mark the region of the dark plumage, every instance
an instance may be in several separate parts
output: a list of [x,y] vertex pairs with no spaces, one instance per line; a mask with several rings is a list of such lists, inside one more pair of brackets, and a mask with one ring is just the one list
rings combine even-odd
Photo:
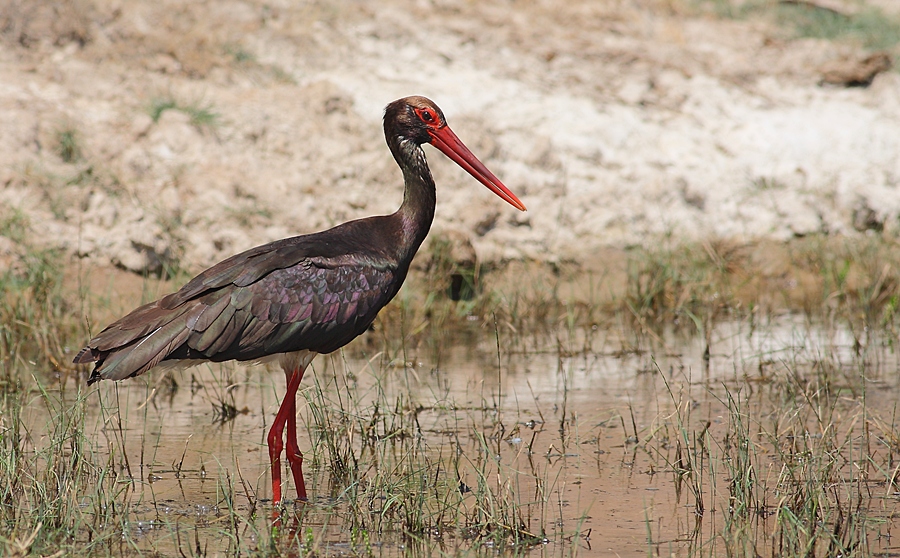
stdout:
[[[382,307],[397,293],[411,261],[376,253],[375,244],[391,245],[396,234],[379,226],[384,218],[350,222],[325,232],[281,240],[231,257],[203,272],[177,292],[141,307],[109,326],[87,344],[75,359],[77,363],[96,362],[89,384],[104,379],[118,380],[142,374],[163,360],[200,359],[218,362],[229,360],[255,360],[274,354],[308,350],[318,353],[329,353],[341,347],[366,330]],[[341,241],[348,236],[360,239],[356,242]]]
[[142,374],[164,361],[252,361],[277,355],[287,376],[288,390],[268,438],[272,467],[274,501],[280,502],[280,459],[282,430],[288,426],[288,456],[301,500],[306,498],[302,475],[302,457],[296,444],[295,393],[306,365],[317,354],[335,351],[365,331],[379,312],[399,291],[414,254],[426,236],[434,216],[435,188],[421,145],[430,142],[505,200],[524,211],[522,203],[467,150],[448,127],[439,108],[424,97],[405,97],[386,106],[384,122],[385,138],[405,178],[404,202],[395,214],[351,221],[322,232],[280,240],[237,254],[202,272],[176,292],[141,307],[105,328],[76,355],[75,363],[95,363],[88,384],[104,379],[118,380]]

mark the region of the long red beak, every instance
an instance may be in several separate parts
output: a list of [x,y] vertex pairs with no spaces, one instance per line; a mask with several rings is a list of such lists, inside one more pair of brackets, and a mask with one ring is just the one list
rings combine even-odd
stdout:
[[521,211],[526,211],[524,204],[482,163],[471,152],[447,125],[437,129],[428,129],[432,139],[431,144],[441,151],[494,193]]

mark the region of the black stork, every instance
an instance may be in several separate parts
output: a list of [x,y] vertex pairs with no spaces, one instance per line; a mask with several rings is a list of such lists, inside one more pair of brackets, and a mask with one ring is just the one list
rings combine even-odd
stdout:
[[526,210],[521,201],[471,153],[447,125],[442,111],[428,98],[412,96],[387,104],[383,123],[386,141],[403,174],[405,186],[403,203],[394,214],[351,221],[321,232],[279,240],[230,257],[196,276],[178,291],[138,308],[104,329],[77,354],[74,363],[95,363],[88,385],[104,379],[119,380],[142,374],[162,363],[182,367],[206,361],[278,361],[286,376],[287,390],[267,437],[271,468],[273,504],[281,503],[281,470],[282,436],[287,426],[287,455],[300,501],[307,499],[302,469],[302,457],[296,437],[296,393],[306,367],[317,354],[334,352],[367,330],[380,310],[399,292],[414,255],[428,233],[434,217],[436,197],[434,182],[421,145],[429,143],[441,151],[494,193],[521,211]]

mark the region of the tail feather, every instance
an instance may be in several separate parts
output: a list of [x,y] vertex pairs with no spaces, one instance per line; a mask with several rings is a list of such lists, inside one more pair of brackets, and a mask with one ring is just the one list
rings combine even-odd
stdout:
[[192,305],[187,305],[174,310],[166,310],[159,307],[156,302],[141,307],[106,328],[89,342],[75,357],[74,362],[80,364],[94,362],[95,366],[88,381],[89,385],[102,379],[118,380],[142,374],[164,359],[186,341],[191,332],[187,325],[188,320],[194,315],[202,311],[206,306],[197,307]]
[[187,312],[191,310],[191,306],[184,306],[174,309],[165,309],[159,306],[159,300],[138,308],[108,326],[88,343],[88,347],[103,351],[113,350],[149,335],[182,316]]
[[90,341],[74,358],[75,363],[96,363],[88,384],[104,379],[118,380],[142,374],[172,355],[183,351],[187,345],[204,355],[211,355],[228,347],[240,333],[243,323],[236,324],[234,318],[235,310],[230,304],[230,295],[226,292],[213,292],[201,298],[192,300],[174,308],[166,308],[158,301],[142,306],[109,326]]
[[190,332],[185,326],[182,319],[178,319],[152,332],[134,343],[115,349],[109,352],[99,367],[99,374],[102,379],[118,380],[143,374],[161,361],[186,340]]

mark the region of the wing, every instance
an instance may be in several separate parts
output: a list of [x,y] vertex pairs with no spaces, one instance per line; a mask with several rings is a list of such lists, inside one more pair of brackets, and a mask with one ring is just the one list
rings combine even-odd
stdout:
[[214,361],[231,360],[251,360],[278,353],[309,350],[319,353],[331,352],[343,346],[368,328],[381,308],[391,300],[399,288],[396,268],[366,264],[329,266],[326,262],[308,260],[297,266],[275,271],[246,287],[231,287],[227,303],[220,302],[188,325],[191,332],[182,351],[173,353],[173,358],[207,358]]
[[306,262],[325,268],[344,266],[355,267],[365,265],[381,266],[396,265],[398,259],[382,252],[380,246],[395,244],[393,239],[378,238],[386,219],[380,216],[344,223],[326,231],[283,239],[245,251],[226,259],[201,273],[186,284],[178,291],[159,300],[161,308],[173,309],[209,291],[229,286],[241,287],[250,286],[274,271],[291,268]]
[[75,359],[76,363],[95,362],[89,383],[104,379],[120,379],[139,375],[166,359],[251,360],[272,354],[306,349],[323,353],[334,351],[366,330],[382,307],[397,293],[406,271],[393,265],[345,256],[334,258],[297,256],[303,249],[274,242],[268,251],[255,249],[228,259],[201,274],[175,293],[141,307],[109,326],[88,343]]

